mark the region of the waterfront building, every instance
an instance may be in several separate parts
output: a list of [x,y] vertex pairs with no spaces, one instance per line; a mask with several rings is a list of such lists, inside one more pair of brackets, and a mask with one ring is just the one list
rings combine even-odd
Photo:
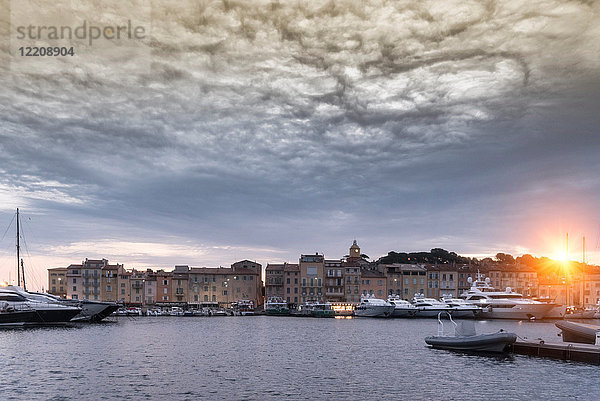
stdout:
[[172,287],[171,289],[173,272],[167,272],[161,269],[155,273],[156,281],[157,292],[156,297],[156,304],[168,304],[173,301],[172,296]]
[[[252,280],[255,287],[248,293],[256,294],[256,302],[254,303],[255,307],[261,306],[264,300],[263,293],[262,269],[262,265],[256,262],[248,260],[244,260],[233,263],[231,266],[234,271],[242,271],[239,269],[244,269],[249,270],[252,275],[255,279]],[[252,295],[251,299],[255,296]],[[239,299],[245,299],[244,297]]]
[[[218,267],[220,268],[190,268],[186,266],[178,266],[174,272],[173,281],[175,281],[178,289],[187,279],[187,302],[192,305],[198,305],[208,303],[212,303],[217,304],[222,307],[230,307],[232,302],[236,302],[242,300],[252,300],[255,306],[261,304],[262,293],[260,279],[261,265],[246,268],[241,264],[235,264],[230,268]],[[178,280],[182,280],[180,285]],[[178,296],[177,291],[174,296]]]
[[156,302],[157,286],[157,282],[156,277],[154,273],[151,269],[147,269],[145,276],[144,289],[144,305],[154,305]]
[[324,260],[325,276],[324,280],[325,284],[325,301],[330,302],[345,302],[346,300],[344,275],[345,269],[343,266],[343,260],[339,259],[330,260]]
[[324,272],[324,256],[320,254],[316,253],[309,255],[301,255],[300,259],[301,293],[301,303],[312,302],[324,302],[323,286]]
[[48,268],[48,293],[64,298],[68,297],[67,296],[67,267],[59,267],[57,268]]
[[378,270],[385,274],[388,283],[387,292],[388,295],[398,295],[403,299],[410,300],[418,293],[425,294],[425,289],[428,288],[427,277],[427,270],[423,265],[413,264],[405,264],[396,263],[392,264],[379,264],[377,267]]
[[459,273],[457,267],[452,264],[438,264],[434,265],[425,265],[427,272],[427,285],[426,296],[432,298],[439,299],[443,297],[450,297],[455,298],[460,295],[458,287],[459,277]]
[[133,269],[129,278],[130,289],[129,294],[130,294],[129,298],[127,302],[130,305],[139,306],[143,306],[144,294],[144,288],[146,272]]
[[516,264],[512,265],[504,264],[495,264],[497,265],[490,266],[487,275],[490,279],[490,285],[499,290],[504,290],[509,287],[510,287],[512,291],[519,293],[526,297],[534,297],[538,295],[538,288],[539,284],[536,270],[532,267]]
[[361,276],[360,281],[360,287],[362,295],[370,295],[382,299],[387,298],[387,279],[386,274],[378,270],[372,269],[366,269],[362,268],[360,271]]
[[131,301],[131,295],[130,278],[133,273],[124,270],[119,273],[118,288],[118,302],[125,304],[129,304]]
[[464,265],[458,268],[458,280],[457,295],[460,297],[463,293],[467,291],[471,288],[471,284],[468,282],[470,277],[473,281],[476,277],[477,271],[472,269],[469,265]]
[[179,265],[174,267],[171,283],[172,302],[179,304],[183,304],[188,303],[188,280],[190,267],[186,265]]
[[107,263],[101,268],[101,280],[100,291],[101,297],[99,298],[103,301],[119,301],[119,276],[124,273],[123,265],[117,264],[111,265]]
[[287,302],[289,307],[293,308],[297,307],[300,301],[300,293],[301,289],[300,282],[300,269],[298,264],[284,263],[283,268],[283,278],[284,282],[283,286],[284,294],[284,298]]
[[273,297],[279,297],[284,298],[284,270],[286,263],[282,264],[267,264],[265,271],[265,296],[267,299]]
[[359,264],[354,261],[350,260],[349,262],[348,260],[343,264],[344,270],[345,294],[345,301],[349,303],[359,303],[361,291],[360,290],[361,270]]
[[579,282],[579,293],[581,294],[581,298],[579,304],[585,307],[596,306],[600,305],[600,269],[596,266],[589,266],[585,265],[582,270],[581,279]]
[[73,264],[67,267],[67,298],[91,300],[97,300],[101,299],[101,275],[102,270],[108,263],[107,259],[95,260],[87,259],[80,264]]

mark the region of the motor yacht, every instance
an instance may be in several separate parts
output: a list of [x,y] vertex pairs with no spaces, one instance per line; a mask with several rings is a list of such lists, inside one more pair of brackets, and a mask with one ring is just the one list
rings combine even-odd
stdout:
[[414,305],[409,302],[405,300],[401,299],[399,295],[389,295],[388,298],[388,303],[394,305],[394,309],[392,317],[412,317],[417,313],[417,309]]
[[481,311],[481,307],[471,304],[467,302],[463,299],[457,298],[445,297],[441,299],[445,303],[450,306],[451,310],[450,312],[453,318],[472,318],[477,316]]
[[452,312],[452,308],[447,304],[433,298],[425,298],[423,294],[415,294],[412,302],[416,309],[415,317],[437,317],[440,312],[445,312],[449,314]]
[[73,306],[63,305],[63,304],[36,299],[19,287],[15,286],[0,287],[0,302],[2,302],[4,313],[25,312],[29,313],[20,313],[18,319],[16,315],[4,315],[3,317],[9,324],[11,320],[16,320],[11,324],[33,325],[58,324],[63,324],[68,322],[81,312],[81,308]]
[[394,311],[395,307],[396,306],[382,299],[378,299],[371,295],[362,295],[360,304],[354,309],[354,316],[359,317],[391,317]]
[[42,302],[52,302],[75,307],[81,308],[81,312],[72,319],[73,322],[99,322],[106,318],[119,309],[120,305],[114,302],[108,302],[87,300],[65,299],[59,297],[51,294],[39,292],[28,292],[30,298],[38,300]]
[[521,320],[536,319],[542,319],[556,306],[551,303],[546,303],[524,298],[521,294],[512,291],[508,286],[505,291],[500,291],[491,287],[489,278],[482,279],[482,275],[478,274],[474,281],[469,277],[468,282],[472,285],[470,289],[462,294],[461,297],[471,304],[476,305],[482,308],[479,317],[483,318],[498,319],[517,319]]

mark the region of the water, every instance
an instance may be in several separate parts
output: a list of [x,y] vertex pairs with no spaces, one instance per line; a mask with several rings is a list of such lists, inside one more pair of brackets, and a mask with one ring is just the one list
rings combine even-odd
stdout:
[[[56,328],[0,331],[0,399],[7,400],[163,400],[227,399],[232,400],[297,399],[365,400],[430,399],[458,400],[486,398],[490,400],[559,399],[600,400],[600,367],[591,365],[522,356],[477,356],[427,348],[422,338],[437,332],[436,319],[321,319],[257,316],[252,317],[193,318],[171,317],[121,318],[115,323]],[[532,339],[540,336],[549,341],[561,341],[552,322],[481,321],[476,323],[478,333],[493,332],[502,328]]]

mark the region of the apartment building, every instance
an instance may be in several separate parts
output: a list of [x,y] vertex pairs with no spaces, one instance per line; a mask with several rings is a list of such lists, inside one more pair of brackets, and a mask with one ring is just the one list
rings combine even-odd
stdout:
[[313,255],[301,255],[299,260],[301,283],[301,303],[312,302],[324,302],[323,280],[324,276],[324,256],[317,253]]
[[48,293],[64,298],[68,297],[67,296],[67,288],[68,284],[67,279],[67,273],[68,269],[65,267],[60,267],[56,268],[48,268]]

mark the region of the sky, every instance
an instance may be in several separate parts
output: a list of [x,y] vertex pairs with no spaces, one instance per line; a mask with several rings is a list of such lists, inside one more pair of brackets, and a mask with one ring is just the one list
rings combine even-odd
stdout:
[[[2,0],[0,68],[0,232],[8,230],[0,242],[0,280],[15,279],[14,213],[21,208],[29,269],[38,286],[45,285],[47,268],[81,262],[85,258],[106,258],[127,268],[171,268],[177,264],[214,267],[245,259],[266,263],[296,261],[301,253],[320,252],[331,258],[343,257],[354,239],[373,260],[392,251],[426,251],[437,246],[463,255],[528,254],[554,257],[565,250],[569,232],[569,257],[581,261],[584,235],[589,262],[600,263],[600,124],[600,1],[470,1],[147,1],[93,2]],[[79,26],[83,22],[104,27],[129,21],[144,28],[144,38],[112,40],[20,38],[18,26]],[[75,47],[73,57],[22,57],[17,47],[41,44]]]

